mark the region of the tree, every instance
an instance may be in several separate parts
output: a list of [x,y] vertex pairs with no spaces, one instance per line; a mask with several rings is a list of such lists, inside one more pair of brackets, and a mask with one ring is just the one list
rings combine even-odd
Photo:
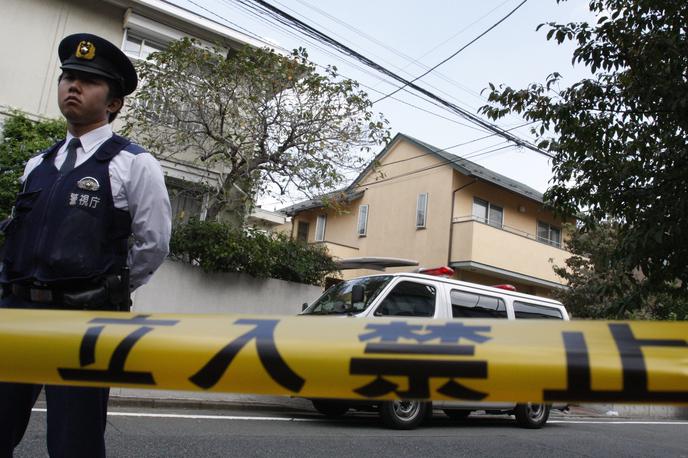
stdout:
[[663,292],[657,293],[646,293],[643,289],[643,280],[638,271],[628,271],[625,265],[615,255],[619,242],[619,223],[606,221],[595,225],[591,225],[585,230],[579,230],[572,225],[567,226],[567,233],[571,234],[566,243],[566,247],[573,255],[565,261],[565,266],[554,266],[555,273],[566,281],[569,288],[558,292],[558,297],[575,317],[605,319],[643,318],[658,319],[688,319],[688,298]]
[[27,160],[59,139],[64,138],[66,131],[66,123],[62,120],[46,120],[35,122],[19,111],[12,113],[9,117],[5,118],[0,139],[0,220],[7,218],[14,203],[16,195],[20,188],[19,178],[22,176]]
[[665,292],[685,297],[688,286],[688,191],[688,47],[688,3],[674,0],[590,0],[589,8],[597,17],[597,23],[548,24],[547,39],[560,43],[573,40],[577,46],[573,54],[573,63],[588,66],[593,76],[560,90],[561,75],[553,72],[543,84],[532,84],[520,90],[490,84],[489,103],[480,110],[495,120],[513,111],[541,124],[534,132],[541,147],[553,155],[554,179],[544,197],[562,214],[579,214],[584,230],[594,227],[598,222],[609,219],[619,222],[617,240],[609,254],[625,273],[636,270],[642,277],[641,287],[643,296]]
[[223,211],[233,214],[236,222],[241,221],[258,193],[268,191],[271,186],[282,195],[293,189],[310,195],[323,193],[336,187],[344,181],[347,171],[360,169],[367,161],[370,148],[388,140],[389,134],[384,117],[372,113],[372,103],[352,80],[338,78],[335,67],[329,68],[321,75],[308,60],[306,52],[301,49],[286,57],[266,49],[245,48],[228,54],[220,48],[209,49],[187,38],[173,43],[165,50],[153,54],[138,68],[142,83],[127,117],[126,129],[159,157],[174,156],[199,163],[220,173],[219,184],[206,183],[212,195],[208,216],[211,220]]

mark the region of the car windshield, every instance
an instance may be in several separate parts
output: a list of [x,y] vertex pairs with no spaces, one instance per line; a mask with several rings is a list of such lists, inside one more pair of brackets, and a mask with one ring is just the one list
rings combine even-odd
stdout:
[[[384,287],[393,277],[385,275],[364,277],[344,281],[331,287],[319,298],[301,314],[322,315],[356,313],[363,311],[370,305]],[[353,309],[349,311],[348,307],[351,303],[351,298],[352,288],[356,285],[361,285],[364,289],[364,300],[353,304]]]

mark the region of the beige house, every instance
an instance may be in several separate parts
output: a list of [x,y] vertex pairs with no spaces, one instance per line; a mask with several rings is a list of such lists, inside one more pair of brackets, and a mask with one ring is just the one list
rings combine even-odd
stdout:
[[[85,32],[97,34],[118,45],[134,62],[145,58],[151,53],[165,48],[169,42],[186,36],[195,38],[202,43],[220,43],[228,48],[237,48],[245,45],[276,48],[273,44],[245,34],[219,22],[211,20],[165,0],[3,0],[0,18],[0,39],[3,61],[0,77],[0,122],[16,108],[36,119],[60,117],[57,101],[57,78],[61,72],[57,52],[58,44],[62,38],[72,33]],[[203,194],[200,184],[212,186],[218,181],[221,171],[206,169],[182,158],[175,157],[161,160],[171,198],[172,207],[176,221],[183,221],[194,215],[204,219],[209,200]],[[266,229],[279,224],[279,216],[255,211],[248,223]],[[115,131],[121,126],[121,118],[114,122]]]
[[[552,264],[563,265],[569,253],[563,249],[562,221],[543,205],[542,194],[525,185],[403,134],[398,134],[372,163],[349,187],[324,199],[304,201],[283,210],[292,217],[291,236],[308,242],[324,244],[332,255],[340,259],[364,257],[392,257],[418,260],[422,267],[451,266],[455,271],[454,278],[489,285],[508,283],[516,286],[519,291],[549,297],[554,289],[565,287],[553,271]],[[342,271],[347,278],[373,272],[359,269]],[[389,271],[413,270],[408,267]]]

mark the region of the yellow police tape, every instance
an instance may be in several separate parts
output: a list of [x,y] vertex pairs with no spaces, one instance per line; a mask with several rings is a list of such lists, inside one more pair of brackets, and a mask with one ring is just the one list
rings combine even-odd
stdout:
[[391,319],[355,319],[324,317],[283,317],[277,316],[146,314],[106,312],[0,310],[0,380],[6,381],[72,385],[107,386],[363,399],[457,399],[473,401],[552,402],[556,401],[688,403],[688,322],[544,321]]

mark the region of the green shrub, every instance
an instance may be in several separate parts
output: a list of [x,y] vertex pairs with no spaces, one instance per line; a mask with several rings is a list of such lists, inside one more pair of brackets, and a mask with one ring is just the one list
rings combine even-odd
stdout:
[[0,220],[8,216],[14,203],[16,195],[20,188],[19,179],[22,175],[26,163],[30,158],[51,145],[56,141],[65,137],[66,131],[66,123],[62,120],[31,121],[24,113],[16,111],[3,120],[2,133],[0,137]]
[[226,272],[245,273],[258,278],[273,278],[302,283],[322,285],[326,276],[339,272],[332,259],[322,246],[308,245],[291,239],[282,233],[269,235],[252,229],[237,230],[224,223],[192,219],[187,223],[176,227],[173,231],[170,247],[173,258],[199,266],[206,272]]

